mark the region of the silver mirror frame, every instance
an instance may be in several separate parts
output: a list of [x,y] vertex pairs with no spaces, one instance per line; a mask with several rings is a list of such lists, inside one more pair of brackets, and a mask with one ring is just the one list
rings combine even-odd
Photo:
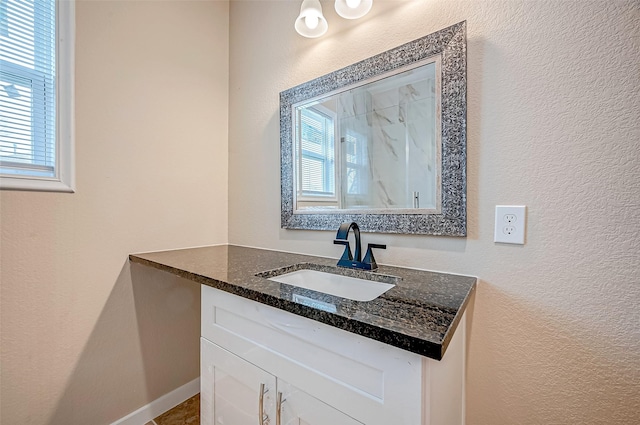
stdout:
[[[286,229],[335,230],[344,222],[356,221],[362,231],[369,232],[455,236],[466,236],[466,25],[466,20],[449,27],[297,86],[280,93],[281,202],[281,227]],[[294,174],[292,128],[292,105],[340,89],[436,55],[441,55],[441,144],[441,214],[378,214],[372,213],[326,214],[294,214]]]

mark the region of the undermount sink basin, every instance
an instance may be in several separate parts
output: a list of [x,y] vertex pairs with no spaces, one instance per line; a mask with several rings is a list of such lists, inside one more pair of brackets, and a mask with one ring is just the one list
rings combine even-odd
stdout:
[[298,287],[312,290],[357,301],[370,301],[378,297],[396,285],[387,283],[336,274],[319,271],[315,270],[303,269],[276,276],[269,277],[270,280]]

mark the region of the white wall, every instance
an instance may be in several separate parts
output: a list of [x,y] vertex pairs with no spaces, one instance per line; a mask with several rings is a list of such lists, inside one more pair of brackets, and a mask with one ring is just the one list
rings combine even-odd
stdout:
[[0,424],[109,424],[198,376],[199,288],[190,282],[128,265],[129,253],[227,242],[228,86],[228,2],[79,1],[77,5],[76,98],[77,193],[72,194],[0,192],[1,370]]
[[[337,17],[329,0],[321,2],[331,29],[323,38],[312,40],[297,36],[292,27],[299,10],[299,1],[234,1],[230,8],[229,238],[232,243],[338,257],[341,249],[331,244],[332,232],[290,231],[280,229],[278,92],[465,19],[468,23],[468,238],[364,234],[364,240],[387,243],[388,249],[377,254],[378,262],[479,276],[480,282],[471,315],[467,385],[467,422],[472,425],[520,424],[631,424],[640,422],[640,218],[639,77],[640,49],[640,13],[637,1],[468,1],[441,0],[375,1],[371,14],[353,23]],[[493,241],[493,217],[495,204],[523,204],[528,206],[527,244],[523,246],[496,245]]]

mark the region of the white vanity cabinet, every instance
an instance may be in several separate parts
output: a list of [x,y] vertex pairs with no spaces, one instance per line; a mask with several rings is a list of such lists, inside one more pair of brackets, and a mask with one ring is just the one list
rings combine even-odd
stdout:
[[246,361],[202,337],[201,342],[202,364],[202,424],[215,425],[229,424],[234,425],[276,424],[341,425],[357,425],[361,423],[308,394],[302,390]]
[[206,425],[413,425],[454,425],[463,423],[464,334],[464,319],[460,324],[442,361],[436,361],[401,349],[203,285],[202,290],[201,387],[201,424]]

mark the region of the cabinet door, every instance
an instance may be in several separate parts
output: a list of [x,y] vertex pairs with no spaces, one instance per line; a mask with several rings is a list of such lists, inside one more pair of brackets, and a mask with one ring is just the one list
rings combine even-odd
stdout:
[[280,407],[281,421],[275,425],[362,425],[362,423],[325,403],[317,399],[283,380],[278,378],[277,384],[278,388],[278,395],[275,399],[281,398]]
[[[201,415],[202,425],[275,425],[275,416],[276,380],[274,376],[201,337]],[[259,418],[262,411],[263,417]]]

